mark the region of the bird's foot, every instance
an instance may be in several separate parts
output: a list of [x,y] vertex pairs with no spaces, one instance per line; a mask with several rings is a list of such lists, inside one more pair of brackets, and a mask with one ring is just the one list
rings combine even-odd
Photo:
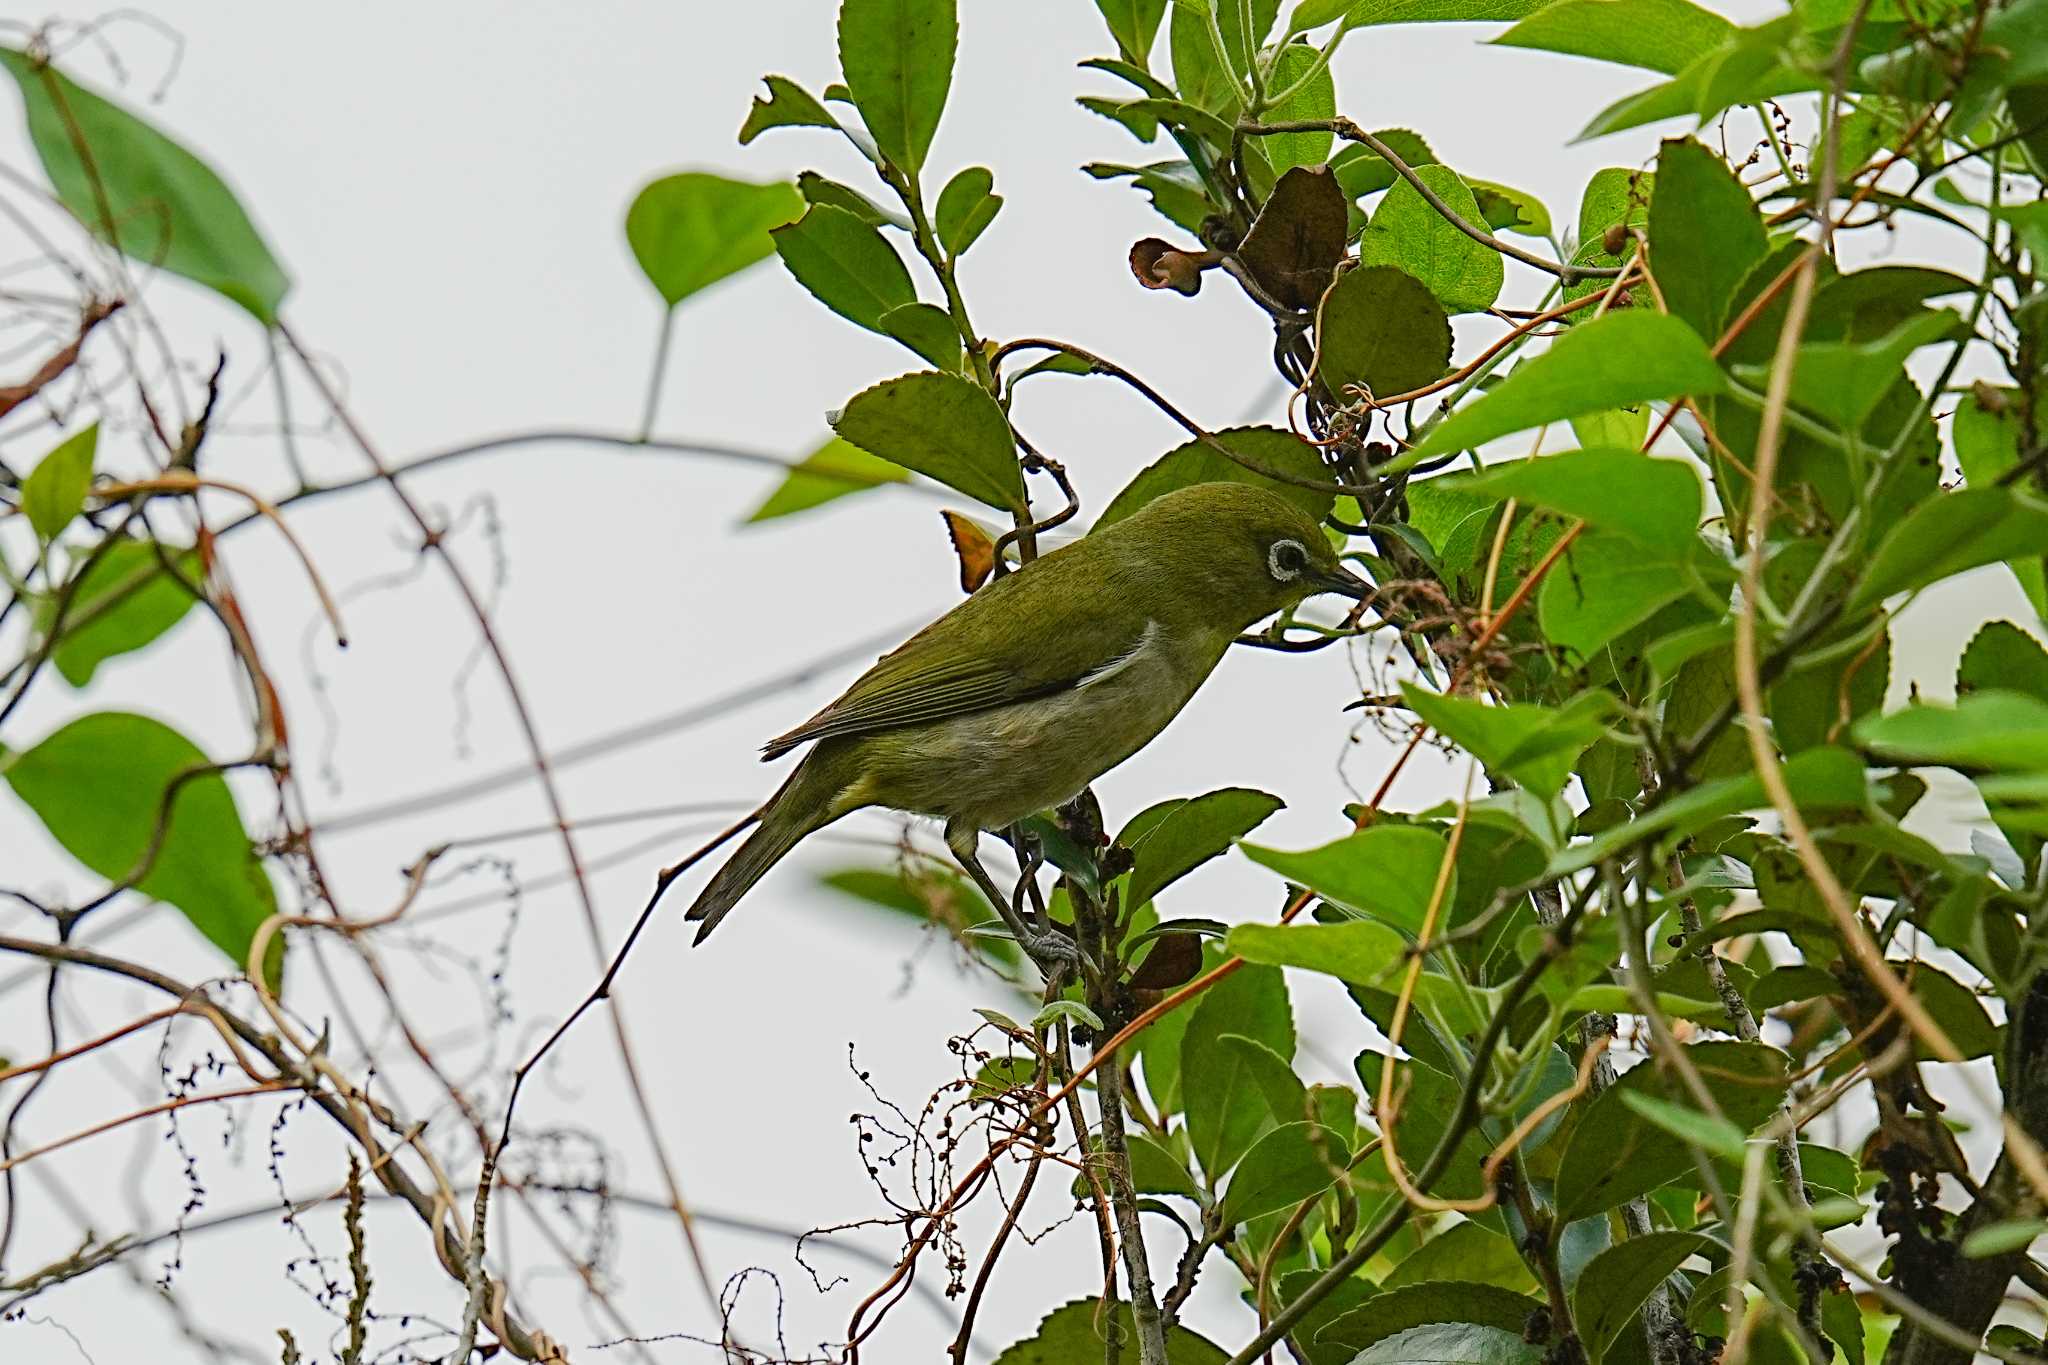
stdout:
[[1078,944],[1066,933],[1057,928],[1038,929],[1027,925],[1017,935],[1018,944],[1049,978],[1056,971],[1070,973],[1078,970],[1082,964],[1083,956]]

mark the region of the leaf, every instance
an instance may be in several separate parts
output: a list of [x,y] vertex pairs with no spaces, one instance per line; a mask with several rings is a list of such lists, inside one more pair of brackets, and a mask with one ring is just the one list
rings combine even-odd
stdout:
[[931,478],[992,507],[1011,512],[1024,512],[1026,501],[1007,418],[991,396],[976,383],[956,375],[927,370],[883,382],[854,396],[832,422],[839,435],[864,450]]
[[1967,484],[1972,488],[1994,486],[1999,476],[2017,463],[2021,430],[2018,391],[1979,384],[1956,409],[1951,430],[1959,467]]
[[[1333,76],[1329,63],[1323,63],[1319,72],[1293,97],[1266,110],[1265,121],[1279,123],[1333,119],[1338,111]],[[1328,161],[1335,134],[1322,131],[1273,135],[1257,140],[1275,172],[1282,173],[1293,167],[1316,166]],[[1289,43],[1276,54],[1267,87],[1276,94],[1293,88],[1319,63],[1318,51],[1305,43]]]
[[1788,15],[1754,28],[1733,30],[1722,43],[1700,54],[1671,79],[1613,103],[1578,135],[1584,140],[1670,118],[1691,117],[1703,125],[1730,107],[1821,87],[1821,78],[1804,64],[1787,60],[1786,45],[1796,29],[1795,17]]
[[995,563],[995,538],[973,520],[949,509],[942,509],[941,515],[960,568],[960,583],[963,593],[970,594],[977,590],[992,576]]
[[941,192],[934,213],[934,227],[940,241],[950,255],[958,257],[972,245],[993,221],[1003,204],[1003,198],[993,193],[993,175],[986,167],[974,166],[962,170],[949,180]]
[[1082,170],[1097,179],[1129,178],[1135,188],[1144,192],[1160,214],[1190,233],[1199,233],[1202,224],[1213,212],[1200,178],[1190,163],[1184,160],[1168,160],[1145,166],[1128,166],[1102,162],[1087,163]]
[[1959,661],[1954,686],[1959,699],[1987,689],[2017,691],[2048,703],[2048,648],[2010,621],[1992,621],[1981,627],[1971,639]]
[[1550,641],[1585,658],[1688,592],[1687,578],[1663,554],[1648,555],[1640,542],[1612,531],[1595,531],[1577,538],[1539,587],[1538,614],[1543,633]]
[[1545,238],[1552,234],[1553,226],[1549,211],[1533,194],[1498,183],[1467,177],[1466,182],[1472,192],[1486,224],[1497,231],[1510,231],[1522,235]]
[[[1129,1173],[1135,1193],[1180,1196],[1200,1201],[1205,1197],[1179,1157],[1143,1132],[1135,1131],[1126,1134],[1126,1149],[1129,1160]],[[1086,1172],[1076,1175],[1069,1187],[1076,1200],[1088,1199],[1092,1192]],[[1091,1136],[1090,1157],[1099,1164],[1107,1161],[1100,1135]],[[1107,1184],[1107,1173],[1105,1168],[1097,1176]]]
[[964,355],[963,344],[954,322],[945,311],[931,304],[916,302],[891,308],[881,315],[879,329],[934,365],[947,370],[959,370]]
[[1474,1324],[1519,1334],[1542,1305],[1534,1298],[1489,1284],[1465,1281],[1435,1280],[1384,1290],[1357,1308],[1336,1318],[1318,1334],[1317,1342],[1341,1345],[1359,1351],[1423,1325],[1446,1323]]
[[1232,1052],[1244,1066],[1254,1086],[1264,1099],[1269,1113],[1276,1123],[1302,1122],[1309,1114],[1309,1099],[1306,1089],[1288,1061],[1263,1042],[1242,1035],[1226,1034],[1220,1039],[1226,1050]]
[[[1072,1365],[1105,1360],[1105,1337],[1098,1328],[1101,1300],[1091,1297],[1067,1303],[1045,1317],[1033,1337],[1009,1346],[995,1360],[993,1365]],[[1227,1353],[1184,1327],[1175,1325],[1165,1333],[1169,1365],[1227,1365]],[[1109,1328],[1120,1335],[1120,1347],[1116,1355],[1108,1358],[1116,1365],[1138,1365],[1138,1349],[1129,1304],[1116,1303]]]
[[[1446,840],[1434,830],[1414,825],[1377,824],[1315,849],[1290,852],[1247,844],[1239,845],[1249,858],[1337,903],[1382,920],[1412,935],[1419,935],[1445,856]],[[1456,881],[1454,870],[1440,900],[1445,909],[1454,900]]]
[[1543,1365],[1545,1352],[1524,1340],[1523,1332],[1462,1322],[1450,1322],[1417,1327],[1390,1337],[1359,1353],[1350,1365]]
[[628,242],[643,272],[671,309],[695,293],[772,255],[776,247],[770,231],[802,216],[805,202],[794,186],[781,182],[757,184],[700,172],[688,172],[655,179],[641,190],[628,210],[624,224]]
[[[1627,1071],[1588,1105],[1566,1148],[1556,1179],[1555,1199],[1559,1217],[1572,1221],[1602,1212],[1656,1188],[1694,1169],[1687,1145],[1632,1109],[1630,1097],[1646,1097],[1667,1102],[1683,1099],[1690,1092],[1651,1063]],[[1774,1112],[1788,1084],[1788,1064],[1784,1053],[1760,1043],[1708,1042],[1691,1045],[1686,1052],[1728,1120],[1744,1134],[1753,1130]]]
[[1425,284],[1395,266],[1364,266],[1345,272],[1323,299],[1318,322],[1318,377],[1334,395],[1354,386],[1381,398],[1415,390],[1440,378],[1447,368],[1452,348],[1452,331],[1443,306]]
[[1476,700],[1433,693],[1411,684],[1402,685],[1407,706],[1434,729],[1479,759],[1491,773],[1505,774],[1543,799],[1555,796],[1561,790],[1580,754],[1603,735],[1614,704],[1606,692],[1583,693],[1562,709],[1522,702],[1488,706]]
[[[994,909],[973,885],[964,878],[932,865],[918,865],[906,869],[848,868],[820,876],[819,883],[838,892],[924,924],[936,924],[988,958],[1003,963],[1017,963],[1022,957],[1013,941],[992,935],[968,933],[975,928],[1000,924]],[[1014,1031],[1022,1031],[1012,1020],[1001,1025]]]
[[[1848,432],[1860,429],[1889,391],[1900,382],[1905,361],[1916,349],[1968,333],[1961,316],[1949,310],[1920,310],[1887,335],[1867,342],[1809,342],[1800,346],[1791,389],[1791,401]],[[1736,365],[1737,374],[1760,384],[1768,379],[1768,366]]]
[[1249,788],[1226,788],[1193,798],[1160,803],[1135,817],[1118,836],[1117,842],[1133,852],[1134,859],[1124,900],[1127,913],[1151,901],[1162,889],[1228,849],[1233,841],[1252,830],[1285,805],[1279,798]]
[[[1358,244],[1359,265],[1394,265],[1424,282],[1451,313],[1483,311],[1495,302],[1505,281],[1504,265],[1499,254],[1461,231],[1426,201],[1414,185],[1404,178],[1392,187],[1371,218]],[[1455,173],[1440,165],[1415,168],[1417,176],[1454,212],[1471,224],[1482,217],[1471,189]]]
[[[51,660],[72,687],[85,687],[103,660],[144,648],[177,624],[197,601],[187,586],[163,571],[157,548],[147,541],[122,539],[113,545],[85,570]],[[188,579],[197,580],[200,570],[195,552],[165,547],[164,553]],[[41,633],[49,629],[55,605],[46,598],[38,604],[37,627]]]
[[1483,443],[1508,434],[1588,412],[1687,395],[1708,395],[1722,393],[1727,383],[1704,342],[1681,320],[1646,310],[1629,309],[1581,324],[1551,343],[1549,350],[1518,365],[1497,387],[1443,419],[1415,448],[1383,468],[1390,471]]
[[883,157],[914,181],[928,151],[945,104],[953,72],[958,27],[955,0],[842,0],[838,22],[838,48],[841,68],[852,99]]
[[19,506],[38,536],[46,542],[55,538],[81,511],[92,480],[100,424],[96,422],[69,437],[47,454],[21,482]]
[[1345,256],[1349,235],[1348,210],[1344,191],[1332,170],[1320,166],[1292,168],[1281,175],[1236,255],[1261,286],[1278,301],[1297,309],[1315,308],[1330,285],[1333,269]]
[[1185,1087],[1182,1097],[1192,1150],[1213,1188],[1236,1163],[1270,1120],[1266,1100],[1239,1048],[1223,1043],[1224,1035],[1234,1034],[1262,1041],[1285,1060],[1294,1054],[1294,1026],[1285,983],[1277,969],[1254,966],[1241,969],[1210,987],[1192,1013],[1181,1048],[1181,1074],[1195,1082]]
[[1124,57],[1142,67],[1155,43],[1169,0],[1096,0],[1096,5]]
[[852,188],[827,178],[814,171],[806,170],[797,175],[797,188],[807,203],[828,205],[846,210],[872,227],[890,226],[906,231],[912,229],[909,219],[898,212],[884,208]]
[[1539,9],[1494,40],[1496,44],[1556,52],[1674,74],[1690,64],[1700,52],[1716,47],[1735,29],[1729,21],[1685,0],[1561,0]]
[[1266,488],[1319,520],[1332,508],[1335,495],[1266,477],[1262,471],[1270,470],[1301,479],[1331,480],[1316,448],[1289,432],[1269,427],[1244,427],[1214,432],[1215,439],[1259,468],[1250,469],[1198,440],[1179,446],[1139,473],[1111,502],[1096,522],[1096,530],[1122,519],[1156,497],[1200,482],[1236,482]]
[[1281,925],[1246,924],[1233,927],[1225,943],[1229,952],[1248,961],[1320,972],[1354,984],[1377,986],[1406,963],[1407,941],[1385,925],[1364,921],[1342,923]]
[[1324,0],[1324,8],[1342,5],[1345,9],[1345,26],[1349,28],[1400,23],[1429,22],[1508,21],[1521,18],[1541,8],[1548,0]]
[[1479,1222],[1464,1221],[1438,1232],[1400,1261],[1381,1283],[1385,1290],[1437,1280],[1467,1280],[1528,1293],[1538,1288],[1518,1250],[1509,1238]]
[[[155,858],[135,885],[136,892],[174,906],[239,968],[245,968],[256,930],[278,910],[274,889],[241,820],[227,782],[196,746],[172,728],[146,716],[112,711],[89,714],[70,722],[23,753],[0,751],[0,775],[37,816],[55,840],[88,869],[110,881],[124,881],[140,868],[155,838],[168,795],[169,815]],[[281,965],[281,937],[264,972],[275,990]]]
[[1925,500],[1882,538],[1843,610],[1849,619],[1893,594],[1914,590],[1974,567],[2027,555],[2038,556],[2048,541],[2048,505],[2010,488],[1965,488]]
[[0,46],[0,60],[22,89],[30,137],[60,202],[90,233],[138,261],[193,280],[239,305],[267,327],[274,326],[291,282],[226,183],[190,151],[116,104],[82,88],[54,68],[15,49]]
[[1658,458],[1631,448],[1584,448],[1533,459],[1519,459],[1492,465],[1475,475],[1457,475],[1452,487],[1502,500],[1508,497],[1580,519],[1634,541],[1667,561],[1687,559],[1702,517],[1703,489],[1695,466],[1687,460]]
[[[1768,253],[1765,229],[1753,200],[1721,158],[1693,138],[1670,139],[1662,143],[1647,222],[1650,252],[1669,311],[1690,325],[1701,337],[1717,337],[1728,316],[1731,300],[1751,268]],[[1684,0],[1627,0],[1621,8],[1677,6],[1692,10]],[[1699,10],[1700,15],[1726,29],[1726,23]],[[1565,0],[1569,4],[1588,6],[1597,0]]]
[[[1222,0],[1177,0],[1169,31],[1169,45],[1175,84],[1185,99],[1210,110],[1228,110],[1234,118],[1238,103],[1237,94],[1255,56],[1261,51],[1278,11],[1279,0]],[[1209,7],[1215,3],[1214,18],[1220,32],[1227,65],[1220,61],[1211,33]],[[1252,31],[1248,31],[1244,21],[1249,9]],[[1228,136],[1218,147],[1228,147]]]
[[[1362,144],[1350,143],[1338,151],[1329,164],[1347,198],[1359,199],[1389,188],[1400,177],[1388,161]],[[1375,137],[1411,168],[1437,163],[1438,159],[1426,141],[1412,130],[1403,128],[1383,128],[1375,132]]]
[[1647,226],[1650,202],[1654,196],[1654,172],[1622,167],[1608,167],[1594,173],[1582,193],[1577,228],[1578,239],[1583,243],[1600,241],[1608,228],[1617,224],[1639,227]]
[[1350,1149],[1341,1136],[1318,1123],[1285,1123],[1262,1136],[1236,1166],[1222,1200],[1221,1219],[1225,1226],[1239,1225],[1268,1213],[1287,1209],[1328,1189],[1350,1162]]
[[2048,1220],[2033,1218],[2003,1221],[1976,1228],[1965,1237],[1960,1251],[1965,1258],[1977,1259],[2002,1255],[2027,1248],[2036,1239],[2048,1233]]
[[835,436],[793,467],[771,494],[745,519],[745,524],[754,524],[808,510],[848,495],[892,483],[906,482],[908,475],[900,466],[875,456]]
[[787,77],[772,74],[762,77],[768,91],[767,97],[754,96],[738,136],[739,143],[745,146],[769,128],[787,126],[810,126],[836,129],[840,126],[821,102]]
[[1637,1115],[1687,1144],[1724,1159],[1739,1160],[1743,1158],[1746,1141],[1745,1132],[1729,1121],[1648,1095],[1628,1094],[1623,1097],[1626,1106]]
[[1686,1231],[1657,1231],[1630,1237],[1595,1256],[1582,1271],[1573,1294],[1573,1317],[1590,1365],[1599,1365],[1652,1293],[1687,1260],[1696,1255],[1710,1255],[1719,1245],[1704,1234]]
[[916,301],[914,285],[900,257],[876,229],[845,209],[815,203],[798,221],[774,229],[770,235],[785,266],[804,288],[832,311],[866,329],[886,334],[881,318],[890,310]]
[[1034,1030],[1049,1027],[1062,1018],[1100,1033],[1104,1027],[1100,1016],[1079,1001],[1060,999],[1047,1004],[1031,1019],[1031,1026]]
[[1854,730],[1859,741],[1881,756],[1897,760],[2009,771],[2048,769],[2048,701],[2021,693],[1989,689],[1961,697],[1953,707],[1918,704],[1881,716],[1867,718]]
[[[1586,843],[1573,845],[1554,858],[1548,871],[1560,876],[1594,864],[1643,839],[1666,830],[1693,832],[1722,817],[1770,805],[1757,777],[1753,773],[1705,782],[1680,796],[1661,803],[1634,819],[1600,833]],[[1870,798],[1863,764],[1857,756],[1844,749],[1830,746],[1810,749],[1791,757],[1784,767],[1785,781],[1797,806],[1823,808],[1862,808]]]
[[[1358,1274],[1340,1281],[1329,1293],[1313,1304],[1297,1322],[1288,1339],[1304,1351],[1307,1365],[1348,1365],[1355,1352],[1339,1344],[1319,1341],[1323,1328],[1370,1299],[1377,1292],[1372,1281]],[[1290,1306],[1326,1273],[1322,1266],[1290,1270],[1278,1278],[1277,1291],[1282,1306]]]

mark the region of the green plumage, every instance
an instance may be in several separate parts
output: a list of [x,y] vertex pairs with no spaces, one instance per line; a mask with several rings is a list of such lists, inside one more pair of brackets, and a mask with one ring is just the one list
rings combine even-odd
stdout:
[[815,746],[762,810],[759,827],[708,884],[686,916],[702,922],[699,941],[758,879],[805,836],[856,809],[879,806],[943,818],[950,844],[979,880],[972,849],[980,831],[1001,829],[1066,800],[1153,739],[1185,705],[1244,628],[1319,591],[1361,594],[1367,586],[1342,568],[1317,524],[1292,504],[1249,484],[1215,483],[1181,489],[988,585],[880,660],[831,705],[764,748],[771,759],[809,742]]

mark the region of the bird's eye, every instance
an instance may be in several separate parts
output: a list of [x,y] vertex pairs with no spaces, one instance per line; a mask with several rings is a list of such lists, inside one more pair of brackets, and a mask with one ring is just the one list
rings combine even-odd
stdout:
[[1296,540],[1284,539],[1273,543],[1268,552],[1269,570],[1275,579],[1282,582],[1290,581],[1300,576],[1307,566],[1308,558],[1305,548]]

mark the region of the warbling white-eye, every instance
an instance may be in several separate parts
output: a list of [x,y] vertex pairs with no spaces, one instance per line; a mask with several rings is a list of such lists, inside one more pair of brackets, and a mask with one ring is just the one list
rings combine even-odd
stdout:
[[763,748],[769,760],[809,743],[814,746],[759,814],[759,827],[714,876],[687,913],[701,942],[749,888],[804,837],[855,810],[877,806],[941,818],[948,845],[1026,949],[1040,962],[1075,956],[1069,938],[1021,919],[977,858],[978,838],[1065,802],[1149,742],[1181,711],[1245,627],[1320,592],[1363,597],[1369,584],[1344,568],[1315,519],[1277,495],[1243,483],[1206,483],[1158,496],[1135,513],[991,582],[876,663],[830,706]]

